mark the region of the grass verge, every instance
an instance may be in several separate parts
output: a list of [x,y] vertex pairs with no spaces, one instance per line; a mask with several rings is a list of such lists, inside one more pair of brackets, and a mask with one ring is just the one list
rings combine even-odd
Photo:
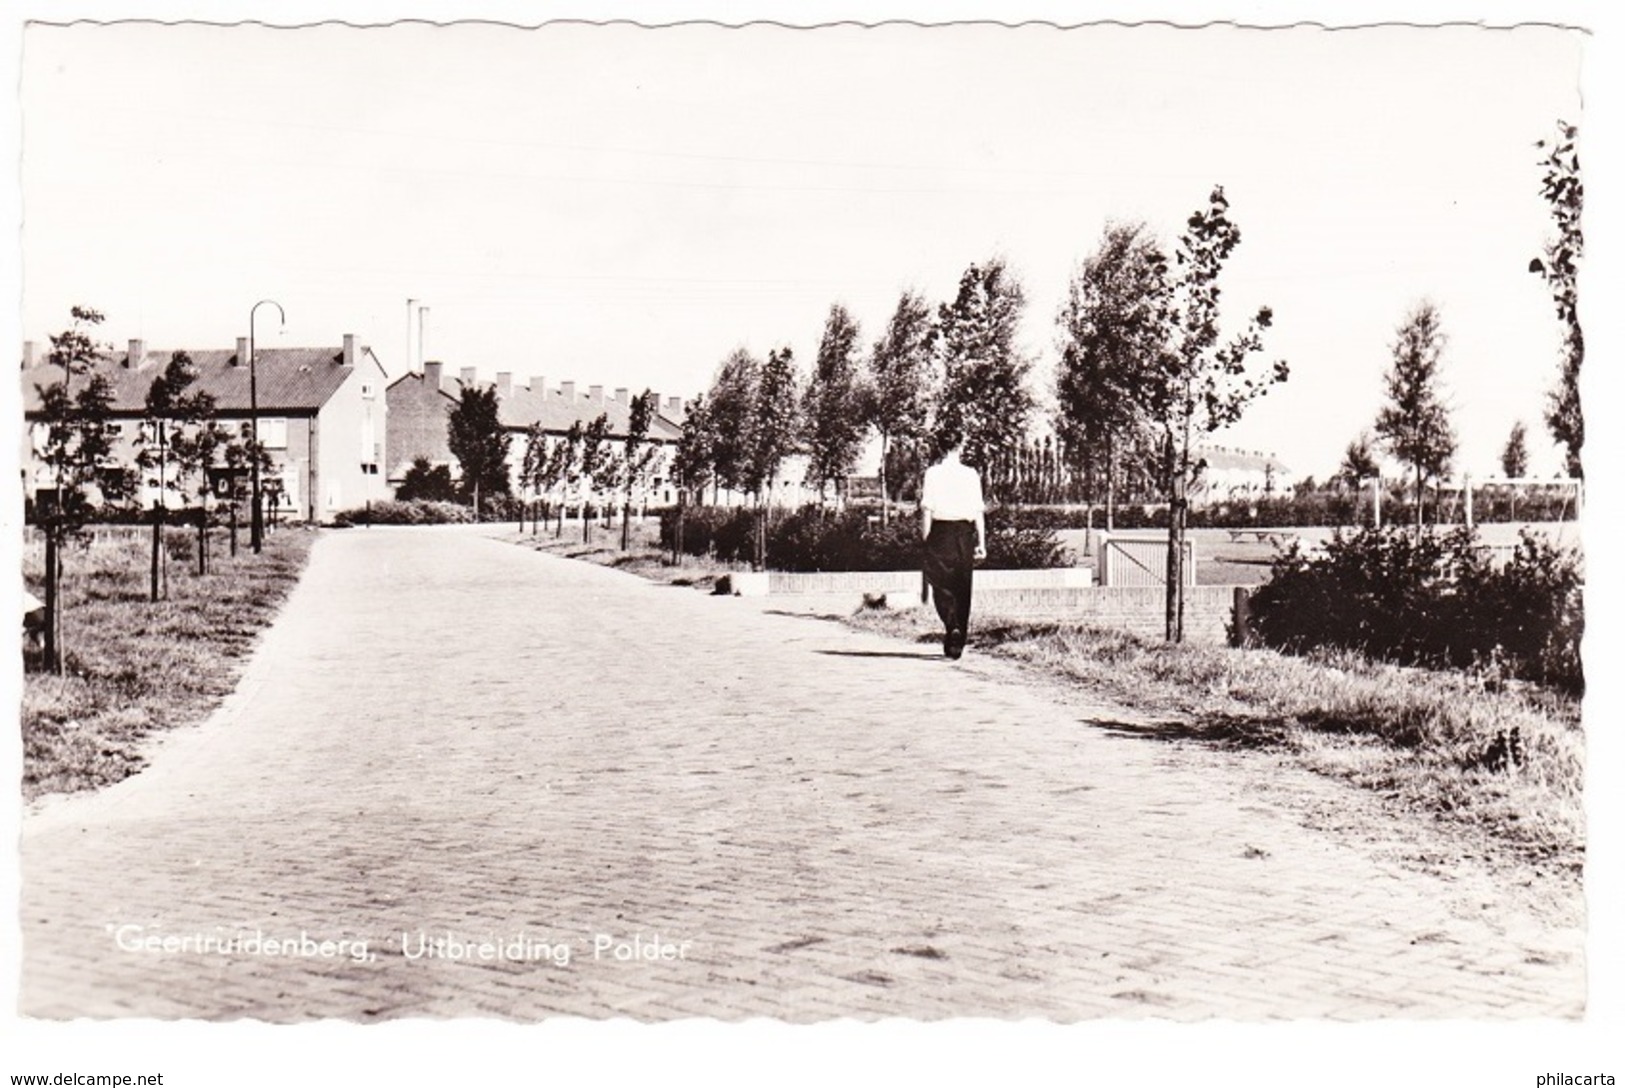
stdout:
[[[285,529],[266,536],[262,554],[256,557],[244,543],[234,559],[220,540],[212,543],[210,574],[198,577],[186,552],[190,547],[185,531],[171,532],[167,600],[149,601],[150,545],[140,539],[81,548],[71,545],[63,552],[63,675],[38,672],[38,651],[26,649],[21,714],[24,798],[97,789],[132,775],[144,765],[143,740],[152,734],[201,721],[234,687],[242,662],[302,573],[315,534]],[[24,574],[31,591],[41,597],[42,548],[25,550]]]

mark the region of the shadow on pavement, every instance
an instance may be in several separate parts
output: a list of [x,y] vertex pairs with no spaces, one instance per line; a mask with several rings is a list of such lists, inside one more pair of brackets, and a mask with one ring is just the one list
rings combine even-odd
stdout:
[[1090,723],[1110,734],[1169,742],[1193,742],[1221,748],[1240,750],[1260,750],[1280,747],[1286,743],[1288,734],[1285,724],[1278,719],[1258,716],[1199,714],[1187,718],[1167,720],[1134,722],[1094,719]]
[[889,658],[924,661],[945,660],[939,652],[934,654],[926,653],[916,653],[893,651],[875,651],[831,650],[825,649],[814,652],[828,656],[837,656],[863,658]]

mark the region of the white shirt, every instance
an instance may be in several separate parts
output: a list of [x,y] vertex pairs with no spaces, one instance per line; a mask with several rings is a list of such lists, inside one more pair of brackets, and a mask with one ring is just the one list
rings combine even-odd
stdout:
[[944,521],[973,521],[985,512],[980,476],[973,469],[954,458],[932,466],[925,471],[922,489],[921,507],[930,513],[933,520]]

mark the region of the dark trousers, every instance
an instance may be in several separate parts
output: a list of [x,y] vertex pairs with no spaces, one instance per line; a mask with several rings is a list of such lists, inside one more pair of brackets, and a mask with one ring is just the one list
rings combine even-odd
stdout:
[[946,630],[967,631],[972,599],[972,581],[976,544],[974,523],[970,521],[934,521],[924,544],[923,573],[930,587],[937,612]]

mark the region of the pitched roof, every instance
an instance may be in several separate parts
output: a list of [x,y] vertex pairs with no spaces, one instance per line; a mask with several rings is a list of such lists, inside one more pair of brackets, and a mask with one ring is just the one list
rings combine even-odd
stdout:
[[1215,446],[1195,450],[1196,455],[1206,461],[1207,469],[1215,471],[1248,470],[1262,473],[1268,470],[1283,477],[1290,471],[1287,465],[1273,454]]
[[[263,413],[297,413],[319,411],[355,369],[343,366],[343,348],[267,348],[254,351],[255,390],[258,410]],[[189,352],[197,378],[189,391],[210,393],[219,412],[247,412],[250,407],[249,367],[238,359],[235,350],[206,349]],[[97,363],[93,371],[106,377],[113,386],[115,413],[142,414],[153,379],[162,373],[174,353],[170,350],[149,350],[132,367],[126,354],[116,354]],[[61,381],[62,368],[46,362],[21,371],[24,412],[35,412],[42,406],[37,388]],[[359,348],[359,353],[376,362],[369,348]]]

